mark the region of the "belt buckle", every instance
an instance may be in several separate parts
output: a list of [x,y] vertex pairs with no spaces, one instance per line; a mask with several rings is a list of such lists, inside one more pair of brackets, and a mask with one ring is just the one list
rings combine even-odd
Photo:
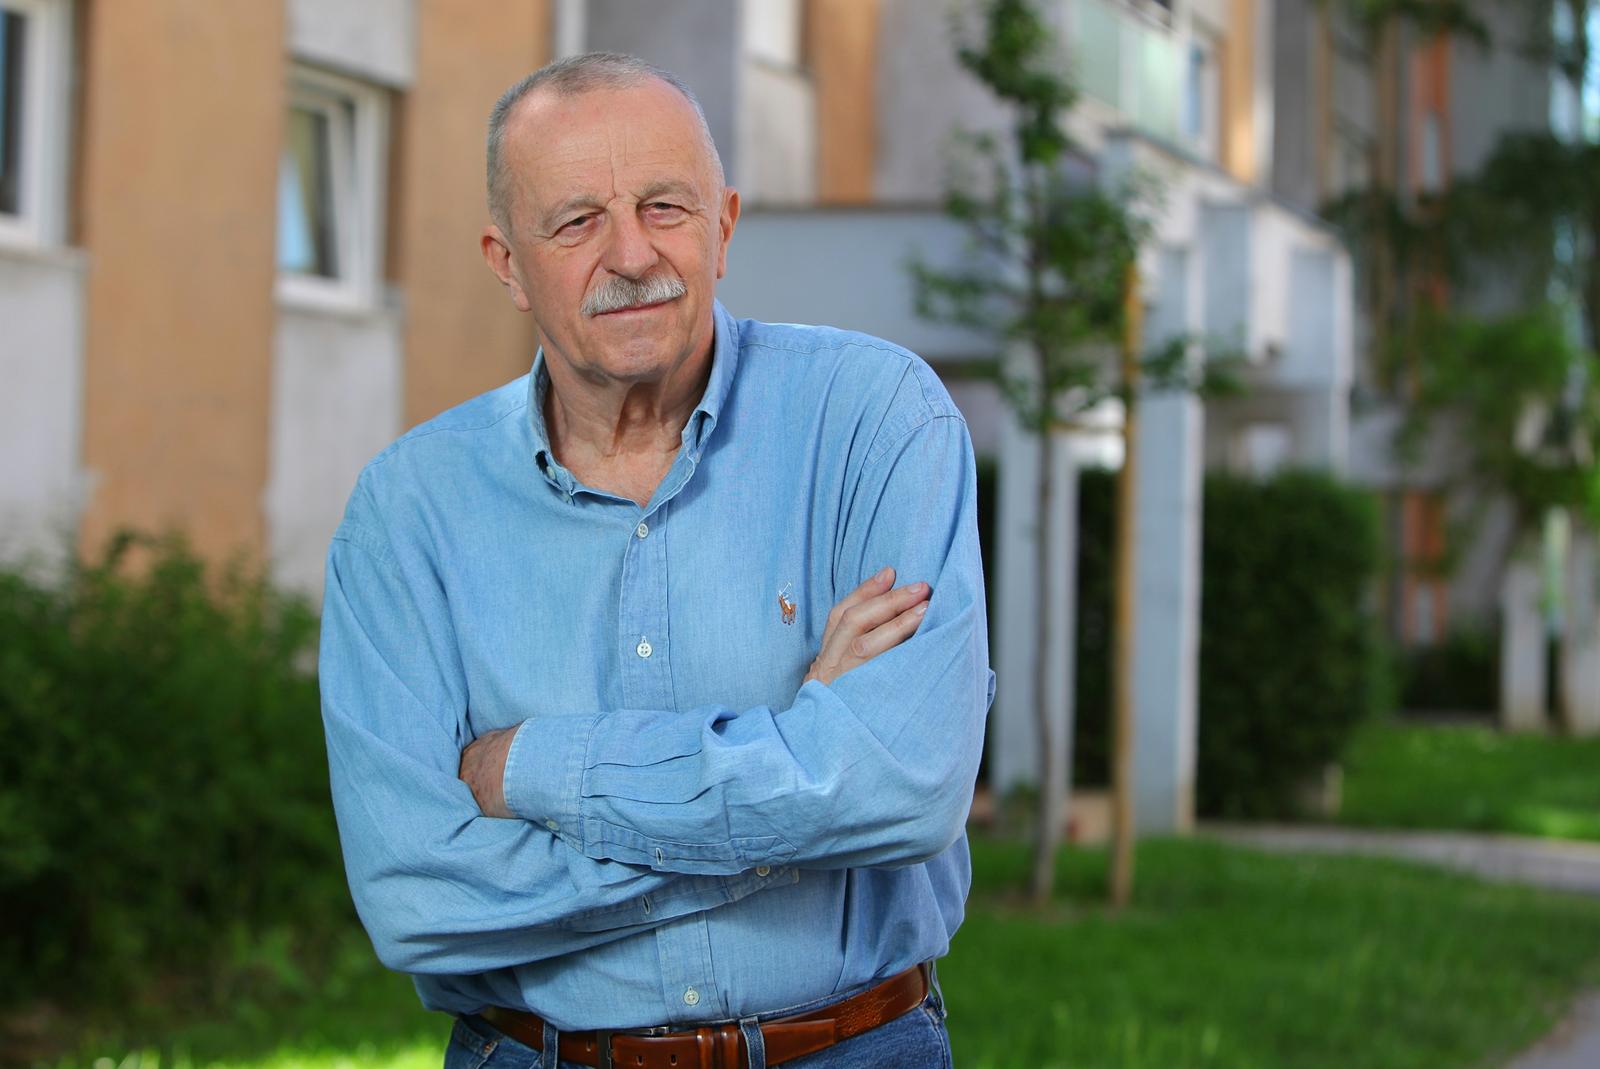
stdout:
[[613,1031],[604,1029],[595,1029],[596,1045],[597,1069],[613,1069],[613,1064],[610,1044]]

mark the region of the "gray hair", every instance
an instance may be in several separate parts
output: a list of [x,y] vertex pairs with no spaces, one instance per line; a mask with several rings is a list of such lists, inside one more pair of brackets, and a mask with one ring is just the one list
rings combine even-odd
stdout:
[[491,217],[504,233],[510,234],[510,193],[501,171],[506,123],[510,114],[522,99],[536,90],[546,89],[560,96],[576,96],[595,91],[631,87],[652,80],[658,80],[672,87],[692,106],[697,117],[719,188],[725,181],[722,165],[702,107],[692,90],[678,77],[635,56],[613,52],[588,52],[552,62],[521,79],[502,94],[490,113],[487,142],[487,184],[488,206]]

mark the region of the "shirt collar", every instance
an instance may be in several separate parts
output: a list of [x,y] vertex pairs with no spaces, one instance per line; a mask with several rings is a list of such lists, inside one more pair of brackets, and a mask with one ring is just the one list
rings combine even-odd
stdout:
[[[696,460],[704,450],[732,384],[739,357],[737,324],[718,300],[713,307],[713,341],[712,366],[704,394],[684,427],[681,444]],[[529,417],[535,463],[546,479],[570,497],[576,485],[569,472],[558,463],[551,450],[543,408],[550,384],[542,345],[536,353],[529,382]]]

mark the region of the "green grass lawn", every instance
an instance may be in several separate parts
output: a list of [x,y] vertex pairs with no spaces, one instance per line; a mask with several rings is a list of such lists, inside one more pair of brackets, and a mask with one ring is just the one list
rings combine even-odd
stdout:
[[1600,738],[1574,739],[1552,736],[1502,733],[1490,727],[1420,725],[1385,722],[1362,729],[1347,752],[1340,822],[1366,826],[1461,829],[1600,841]]
[[[1058,902],[1043,915],[1016,906],[1014,894],[1028,867],[1023,846],[980,840],[973,844],[977,878],[968,918],[939,974],[952,1011],[950,1024],[957,1064],[965,1069],[1180,1069],[1210,1065],[1233,1069],[1443,1069],[1489,1066],[1546,1030],[1578,987],[1600,982],[1600,902],[1481,883],[1406,863],[1352,858],[1267,855],[1203,841],[1153,841],[1140,849],[1135,904],[1123,917],[1109,917],[1099,905],[1106,858],[1100,852],[1064,852]],[[253,1069],[438,1066],[448,1022],[418,1009],[407,980],[385,973],[354,943],[329,978],[312,985],[323,997],[279,1000],[223,1020],[164,1031],[159,1050],[140,1056],[108,1037],[70,1065],[116,1069],[214,1065]]]

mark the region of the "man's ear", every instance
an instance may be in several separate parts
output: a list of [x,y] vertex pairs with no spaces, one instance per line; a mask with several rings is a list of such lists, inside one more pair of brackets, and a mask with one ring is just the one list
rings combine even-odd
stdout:
[[716,278],[721,279],[726,273],[727,251],[740,214],[740,200],[738,192],[731,188],[724,190],[722,207],[719,218],[719,244],[717,262]]
[[507,290],[515,307],[520,311],[530,311],[531,305],[513,264],[508,240],[497,225],[491,224],[485,227],[480,239],[480,245],[485,261]]

